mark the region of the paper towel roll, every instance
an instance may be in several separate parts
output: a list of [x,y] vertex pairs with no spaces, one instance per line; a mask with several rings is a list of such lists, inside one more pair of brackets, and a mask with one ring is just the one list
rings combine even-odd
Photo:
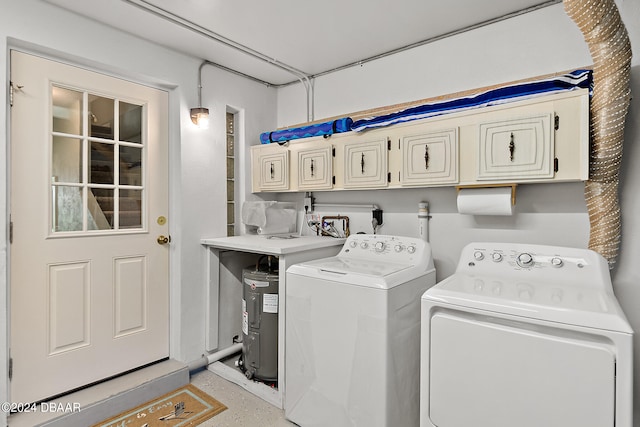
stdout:
[[509,216],[513,214],[512,195],[512,187],[497,187],[495,188],[464,188],[459,190],[457,200],[457,205],[459,213],[463,214],[480,215],[494,215]]

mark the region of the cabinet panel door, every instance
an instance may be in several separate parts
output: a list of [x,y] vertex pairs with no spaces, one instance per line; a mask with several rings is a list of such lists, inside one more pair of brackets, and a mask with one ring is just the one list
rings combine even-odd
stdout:
[[260,175],[259,186],[261,191],[268,191],[287,190],[289,187],[289,178],[288,171],[289,167],[288,160],[289,154],[288,149],[273,153],[260,153],[259,158]]
[[553,178],[554,137],[553,130],[551,126],[553,113],[548,113],[521,118],[501,120],[483,123],[479,125],[480,132],[478,161],[478,180]]
[[402,137],[401,141],[403,161],[401,172],[401,186],[453,183],[458,183],[458,135],[457,128]]
[[387,138],[362,141],[345,142],[343,147],[344,161],[344,188],[377,188],[386,187],[388,182],[387,173],[388,168],[387,161]]
[[298,166],[298,188],[303,190],[332,189],[332,145],[327,145],[319,148],[312,148],[300,150],[297,154]]

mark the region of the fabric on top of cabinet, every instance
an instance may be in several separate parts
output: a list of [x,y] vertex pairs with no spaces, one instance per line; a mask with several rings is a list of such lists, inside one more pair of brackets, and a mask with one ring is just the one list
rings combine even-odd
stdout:
[[369,129],[383,127],[395,124],[466,110],[518,101],[525,99],[583,88],[592,88],[592,70],[584,69],[579,69],[563,75],[506,86],[482,92],[472,95],[443,101],[424,104],[397,112],[359,120],[355,121],[351,126],[351,130],[358,132]]
[[260,140],[261,144],[268,144],[274,142],[286,142],[290,140],[309,137],[331,135],[335,133],[350,132],[353,120],[348,117],[338,119],[306,126],[294,128],[278,130],[270,132],[265,132],[260,135]]

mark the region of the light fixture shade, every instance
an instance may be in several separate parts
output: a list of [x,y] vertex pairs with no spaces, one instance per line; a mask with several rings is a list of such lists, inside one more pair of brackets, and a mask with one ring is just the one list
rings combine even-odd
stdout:
[[197,108],[191,108],[190,111],[191,119],[194,124],[202,128],[207,128],[209,124],[209,110],[206,108],[199,107]]

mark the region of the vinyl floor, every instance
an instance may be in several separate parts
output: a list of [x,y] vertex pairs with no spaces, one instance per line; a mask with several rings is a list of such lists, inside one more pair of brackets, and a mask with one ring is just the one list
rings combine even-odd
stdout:
[[285,419],[283,410],[276,407],[247,391],[241,387],[205,369],[195,373],[191,377],[191,383],[224,404],[228,409],[201,424],[200,427],[284,427],[297,426],[290,422]]

